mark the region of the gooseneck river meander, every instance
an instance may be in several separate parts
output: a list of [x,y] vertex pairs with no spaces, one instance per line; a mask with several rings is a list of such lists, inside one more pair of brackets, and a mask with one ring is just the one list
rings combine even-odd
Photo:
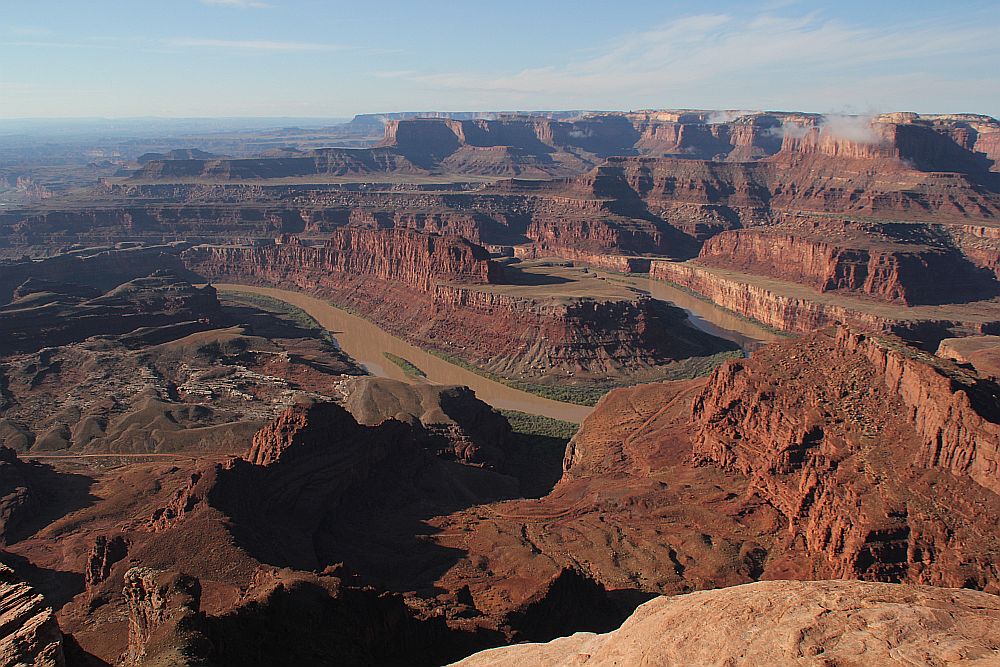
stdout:
[[[338,308],[325,300],[300,292],[275,288],[234,284],[214,284],[219,291],[252,293],[283,301],[304,311],[335,337],[342,350],[374,375],[414,382],[395,364],[387,360],[383,353],[393,354],[408,360],[426,374],[426,380],[434,383],[464,385],[473,389],[478,397],[498,409],[514,410],[580,423],[594,408],[552,400],[515,389],[450,363],[383,330],[374,323]],[[666,284],[637,277],[633,285],[656,298],[670,301],[689,312],[692,325],[736,342],[746,349],[775,338],[774,334]]]

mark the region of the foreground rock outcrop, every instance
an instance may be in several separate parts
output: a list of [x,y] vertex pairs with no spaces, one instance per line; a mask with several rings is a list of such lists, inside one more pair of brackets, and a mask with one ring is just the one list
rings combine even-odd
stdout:
[[[560,482],[543,498],[521,498],[511,459],[526,455],[539,466],[550,459],[541,441],[522,451],[491,439],[490,416],[481,409],[445,410],[452,390],[375,385],[346,392],[360,418],[333,402],[300,403],[260,430],[241,457],[136,461],[98,475],[83,505],[68,505],[44,521],[24,525],[6,548],[44,571],[79,573],[59,587],[69,598],[60,609],[60,625],[85,651],[111,662],[128,653],[154,655],[183,646],[190,626],[210,641],[209,661],[223,665],[341,657],[346,664],[440,664],[491,646],[522,641],[544,641],[580,630],[607,632],[649,598],[770,580],[850,579],[1000,591],[996,445],[1000,395],[994,381],[893,339],[844,328],[827,330],[758,349],[751,358],[727,362],[708,378],[636,386],[608,392],[567,447]],[[135,618],[132,645],[124,619]],[[127,574],[135,566],[150,568],[149,575]]]
[[819,221],[726,231],[706,241],[696,261],[702,265],[734,269],[748,273],[772,277],[808,286],[820,292],[837,292],[862,295],[882,301],[911,305],[960,302],[993,297],[1000,291],[993,272],[978,266],[953,245],[941,230],[932,226],[867,223],[835,223]]
[[133,568],[124,574],[125,587],[123,592],[129,611],[129,646],[122,663],[125,667],[156,666],[191,666],[206,665],[213,646],[204,633],[204,620],[199,614],[201,592],[199,583],[196,579],[173,572],[165,572],[144,568]]
[[845,667],[955,664],[984,665],[1000,661],[1000,600],[996,596],[967,590],[841,581],[772,581],[656,599],[641,606],[617,631],[599,635],[580,633],[544,644],[529,644],[490,650],[455,663],[464,667],[549,667],[583,664],[599,667],[646,664],[667,666],[722,665],[737,667],[763,665],[837,665]]
[[363,377],[351,381],[345,386],[343,404],[361,424],[376,425],[392,418],[422,429],[426,435],[427,443],[423,446],[437,450],[439,455],[450,456],[467,463],[494,466],[502,465],[506,450],[510,448],[511,427],[501,415],[476,398],[474,393],[468,387],[424,384],[412,384],[385,378]]
[[0,563],[0,662],[4,665],[31,665],[35,667],[61,667],[66,664],[63,652],[63,638],[53,612],[42,596],[18,578],[8,566]]

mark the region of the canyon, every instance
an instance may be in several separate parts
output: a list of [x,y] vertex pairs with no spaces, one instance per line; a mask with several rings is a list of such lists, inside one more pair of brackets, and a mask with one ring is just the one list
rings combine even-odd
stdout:
[[142,142],[77,181],[65,165],[39,164],[10,178],[0,210],[0,651],[6,662],[61,665],[446,664],[691,663],[868,664],[995,661],[1000,507],[1000,124],[988,115],[895,113],[847,118],[795,112],[643,110],[624,112],[368,114],[334,128],[292,128],[171,147]]
[[[561,479],[540,498],[519,498],[526,460],[539,461],[537,448],[513,439],[504,420],[459,390],[418,390],[399,382],[357,380],[345,403],[319,402],[291,406],[249,439],[245,452],[225,458],[140,462],[87,475],[97,502],[70,512],[34,534],[21,530],[4,548],[42,568],[87,568],[87,584],[58,611],[59,625],[83,651],[100,656],[145,656],[195,647],[216,664],[241,664],[249,650],[295,657],[302,651],[337,651],[386,664],[438,664],[499,643],[548,640],[576,631],[609,632],[650,597],[765,581],[738,604],[765,605],[776,590],[797,590],[783,580],[845,579],[979,589],[991,600],[999,583],[992,526],[1000,509],[996,471],[1000,393],[994,381],[890,337],[873,337],[843,327],[764,347],[748,359],[727,361],[708,378],[623,388],[608,393],[566,448]],[[907,599],[873,584],[801,584],[848,601],[868,595]],[[67,476],[43,463],[25,464],[11,451],[8,465],[27,466],[24,489]],[[264,622],[279,637],[270,647],[227,639]],[[347,609],[370,609],[339,634],[314,633],[315,626],[352,613]],[[297,621],[299,605],[318,610],[320,621]],[[130,619],[126,633],[106,633],[123,614]],[[910,588],[923,596],[952,595],[945,589]],[[38,496],[42,506],[68,501]],[[55,535],[66,550],[48,547]]]

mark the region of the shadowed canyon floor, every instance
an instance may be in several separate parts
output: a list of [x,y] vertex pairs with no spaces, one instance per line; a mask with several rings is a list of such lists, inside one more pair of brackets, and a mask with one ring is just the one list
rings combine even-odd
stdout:
[[[604,399],[566,449],[563,477],[549,494],[535,500],[518,500],[522,460],[540,459],[512,439],[504,420],[473,399],[388,380],[354,380],[344,402],[368,427],[331,402],[291,408],[256,434],[243,456],[212,462],[135,463],[93,476],[86,505],[30,536],[9,541],[6,549],[45,571],[93,571],[57,612],[61,626],[85,651],[101,656],[155,649],[155,641],[108,632],[123,614],[145,613],[144,593],[133,602],[119,593],[136,565],[195,576],[198,596],[184,583],[182,603],[214,661],[238,665],[245,655],[225,639],[234,623],[251,625],[311,598],[330,614],[373,586],[396,594],[392,606],[371,612],[402,629],[393,642],[377,644],[329,638],[325,649],[303,638],[310,651],[341,647],[402,665],[402,641],[425,647],[407,655],[411,663],[432,664],[508,640],[545,640],[580,629],[608,631],[650,596],[774,579],[854,578],[997,590],[995,517],[999,515],[994,454],[997,388],[991,381],[890,339],[873,339],[841,328],[760,349],[752,359],[729,361],[709,378],[615,390]],[[170,647],[187,635],[156,622],[149,634],[164,632]],[[28,491],[45,467],[36,464],[23,472]],[[282,642],[280,649],[303,660],[305,656]],[[950,417],[936,411],[948,403]]]

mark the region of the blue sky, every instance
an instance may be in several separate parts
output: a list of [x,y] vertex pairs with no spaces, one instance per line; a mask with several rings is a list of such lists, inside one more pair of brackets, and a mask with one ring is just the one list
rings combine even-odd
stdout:
[[740,109],[791,109],[822,112],[903,110],[1000,114],[1000,1],[879,0],[703,2],[576,0],[435,1],[205,0],[0,0],[0,118],[34,117],[239,116],[341,117],[363,112],[412,110],[713,108]]

